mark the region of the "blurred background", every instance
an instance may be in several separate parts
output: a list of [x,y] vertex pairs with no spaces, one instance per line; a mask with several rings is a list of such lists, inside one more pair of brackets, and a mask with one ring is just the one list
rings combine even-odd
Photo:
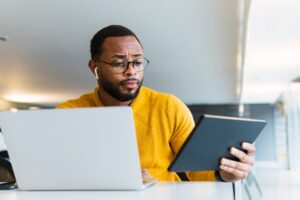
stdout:
[[[276,191],[277,197],[292,199],[300,194],[300,116],[300,1],[294,0],[227,0],[167,0],[163,1],[155,0],[148,1],[134,0],[129,1],[119,0],[104,1],[100,0],[81,1],[61,0],[44,1],[32,0],[23,1],[13,0],[0,0],[0,110],[37,109],[51,109],[61,102],[93,90],[97,83],[87,66],[89,56],[89,43],[92,37],[99,29],[112,24],[124,25],[134,31],[142,42],[146,56],[151,62],[145,74],[144,85],[159,91],[174,94],[187,104],[193,113],[195,120],[203,113],[256,118],[267,120],[268,124],[256,142],[257,152],[253,179],[249,178],[248,185],[245,190],[245,196],[259,196],[259,188],[266,199],[272,197]],[[2,135],[0,133],[0,150],[6,149]],[[255,176],[259,186],[255,184]]]

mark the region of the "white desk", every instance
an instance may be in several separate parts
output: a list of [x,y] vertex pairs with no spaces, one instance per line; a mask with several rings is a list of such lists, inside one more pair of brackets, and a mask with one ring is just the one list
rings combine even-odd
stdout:
[[141,191],[15,191],[0,191],[0,200],[91,200],[95,199],[116,200],[182,200],[180,199],[187,200],[221,200],[233,200],[233,192],[231,183],[207,182],[189,182],[173,183],[161,182],[145,190]]

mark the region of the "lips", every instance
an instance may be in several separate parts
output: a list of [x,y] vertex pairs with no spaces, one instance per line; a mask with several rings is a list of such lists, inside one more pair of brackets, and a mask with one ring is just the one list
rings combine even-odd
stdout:
[[125,81],[121,83],[123,85],[131,89],[135,88],[136,86],[137,88],[138,82],[139,81],[133,81],[129,80],[131,81]]

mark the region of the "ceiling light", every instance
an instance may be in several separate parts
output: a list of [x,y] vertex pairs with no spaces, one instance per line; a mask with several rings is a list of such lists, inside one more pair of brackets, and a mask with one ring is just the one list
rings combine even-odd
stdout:
[[3,97],[6,100],[11,102],[24,103],[38,103],[47,102],[51,102],[51,97],[45,95],[39,94],[34,94],[16,93],[12,93],[8,94],[4,94]]
[[17,112],[19,110],[16,108],[11,108],[10,111],[13,112]]
[[41,108],[36,106],[32,106],[28,108],[30,109],[28,110],[39,110]]

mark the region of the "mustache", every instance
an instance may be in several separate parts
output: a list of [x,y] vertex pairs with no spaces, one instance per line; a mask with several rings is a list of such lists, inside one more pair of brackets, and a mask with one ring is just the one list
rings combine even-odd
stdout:
[[139,86],[140,82],[138,79],[133,78],[129,78],[129,79],[124,80],[119,83],[122,85],[126,84],[126,82],[133,81],[131,82],[136,82]]

